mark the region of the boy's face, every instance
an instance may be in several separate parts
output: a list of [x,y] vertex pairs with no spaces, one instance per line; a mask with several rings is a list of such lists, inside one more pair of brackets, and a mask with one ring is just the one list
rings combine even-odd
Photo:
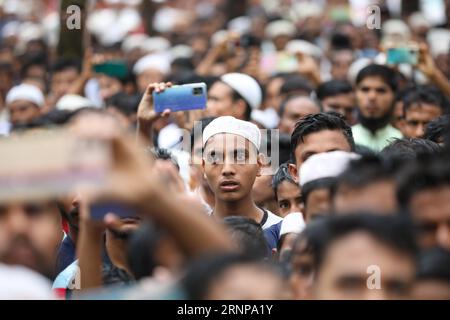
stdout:
[[419,104],[413,104],[406,112],[403,126],[402,127],[402,132],[405,137],[412,138],[422,138],[424,134],[426,126],[430,122],[434,119],[442,115],[442,109],[437,105],[425,103]]
[[238,201],[250,195],[256,177],[260,175],[260,171],[262,164],[256,147],[249,141],[239,136],[232,134],[217,134],[209,139],[204,149],[202,165],[208,182],[217,199],[224,201]]
[[303,205],[300,188],[295,184],[289,181],[285,180],[278,185],[277,190],[277,196],[278,212],[281,217],[284,217],[290,213],[297,212],[303,212]]

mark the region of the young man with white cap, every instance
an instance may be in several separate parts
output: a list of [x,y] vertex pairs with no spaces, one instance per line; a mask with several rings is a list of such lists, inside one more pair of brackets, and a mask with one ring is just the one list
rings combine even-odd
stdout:
[[8,93],[6,97],[6,103],[9,114],[10,122],[13,126],[21,124],[26,124],[30,122],[34,119],[38,117],[41,113],[40,108],[43,107],[45,100],[43,93],[36,87],[32,85],[26,84],[22,84],[12,88]]
[[332,152],[321,153],[312,156],[301,166],[299,175],[300,187],[302,191],[302,196],[304,204],[304,214],[306,223],[308,223],[317,216],[325,214],[330,211],[332,206],[331,189],[336,182],[339,175],[346,170],[351,160],[359,159],[359,155],[343,151],[334,151]]
[[256,125],[230,116],[224,116],[213,120],[203,131],[203,155],[202,166],[208,182],[215,196],[215,206],[211,215],[219,219],[229,216],[245,216],[251,218],[261,225],[263,229],[281,221],[281,218],[266,210],[258,208],[252,198],[252,187],[256,177],[261,174],[262,160],[259,152],[261,140],[261,134]]
[[238,119],[249,121],[252,110],[259,108],[262,102],[262,91],[260,86],[254,78],[242,73],[229,73],[224,75],[217,81],[213,84],[208,93],[208,102],[207,111],[209,116],[219,117],[222,116],[232,116]]

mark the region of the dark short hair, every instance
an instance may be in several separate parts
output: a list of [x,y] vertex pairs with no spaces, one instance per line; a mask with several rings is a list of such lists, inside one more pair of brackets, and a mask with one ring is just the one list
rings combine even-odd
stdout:
[[195,137],[195,125],[199,125],[201,130],[201,132],[202,134],[207,125],[208,125],[217,117],[205,117],[203,118],[202,118],[195,124],[190,133],[190,140],[191,144],[190,146],[192,151],[194,146],[195,140],[195,138],[202,138],[202,136],[198,137]]
[[285,81],[281,87],[280,92],[281,94],[290,95],[288,94],[298,93],[299,91],[303,91],[307,95],[308,95],[313,91],[313,87],[312,86],[308,80],[302,76],[298,75],[291,75],[286,77]]
[[417,275],[417,280],[434,280],[443,281],[450,285],[450,251],[441,247],[435,247],[422,252],[419,258],[419,263]]
[[426,127],[424,135],[424,138],[431,141],[438,143],[440,139],[444,139],[445,135],[450,131],[450,116],[448,113],[437,118],[432,120]]
[[152,154],[154,155],[156,159],[164,160],[169,161],[179,170],[180,170],[180,167],[176,158],[171,152],[170,150],[164,148],[160,148],[156,147],[151,149]]
[[350,234],[357,232],[363,232],[368,234],[381,243],[396,251],[406,254],[416,261],[418,253],[418,246],[416,240],[414,228],[410,219],[404,215],[378,215],[361,212],[342,215],[330,215],[314,221],[304,229],[309,231],[308,243],[313,249],[314,270],[319,270],[322,265],[330,247],[336,241]]
[[279,111],[278,113],[280,118],[282,117],[285,111],[287,104],[291,101],[300,97],[305,97],[303,98],[309,99],[316,105],[320,112],[321,110],[321,106],[312,98],[311,97],[299,94],[290,94],[283,100],[280,106]]
[[339,188],[343,186],[355,189],[362,188],[377,182],[391,179],[395,179],[396,167],[389,161],[384,161],[381,157],[375,156],[367,156],[359,159],[351,161],[347,169],[337,177],[337,181],[332,191],[334,193],[339,190]]
[[81,61],[78,59],[70,59],[62,58],[60,59],[59,59],[52,65],[51,70],[52,74],[63,71],[69,69],[76,69],[78,73],[81,72]]
[[357,86],[362,81],[368,77],[381,77],[386,84],[391,88],[391,90],[395,92],[397,88],[398,73],[389,67],[382,65],[374,64],[370,64],[359,71],[355,82]]
[[268,253],[268,250],[263,231],[260,225],[252,219],[247,217],[237,216],[231,216],[223,219],[223,223],[227,226],[229,232],[231,233],[232,237],[236,242],[241,250],[242,254],[252,257],[262,259],[266,257]]
[[432,141],[424,139],[416,138],[396,138],[380,152],[380,156],[385,159],[401,163],[402,162],[414,160],[420,158],[431,156],[438,156],[442,152],[443,148],[436,143]]
[[411,90],[407,91],[403,98],[403,113],[406,117],[406,112],[415,104],[425,103],[434,105],[438,106],[441,110],[443,114],[448,114],[449,108],[449,104],[448,100],[445,96],[439,89],[434,86],[430,85],[418,85]]
[[257,259],[243,255],[234,253],[223,253],[221,254],[211,254],[197,259],[190,263],[184,276],[180,282],[181,287],[186,295],[186,299],[191,300],[201,300],[207,297],[212,284],[214,281],[222,276],[232,267],[246,265],[253,266],[260,270],[272,273],[276,276],[282,277],[282,274],[278,267],[268,262],[263,262]]
[[332,80],[322,83],[316,90],[316,94],[317,98],[321,101],[328,97],[344,94],[352,93],[353,89],[351,85],[348,81],[340,80]]
[[273,190],[275,194],[275,198],[278,199],[277,192],[278,187],[282,182],[286,181],[294,184],[297,185],[289,172],[287,163],[282,163],[273,176],[271,184]]
[[123,92],[119,92],[107,99],[106,104],[107,106],[116,108],[119,111],[126,116],[128,116],[137,113],[138,107],[142,96],[135,94],[127,94]]
[[439,157],[425,157],[414,162],[404,168],[398,175],[398,184],[397,197],[400,204],[403,208],[408,209],[411,200],[414,196],[416,194],[423,191],[430,190],[445,186],[450,186],[450,175],[449,156],[443,156]]
[[346,123],[345,118],[341,115],[335,112],[323,112],[317,114],[309,115],[299,120],[296,125],[291,137],[291,153],[292,159],[295,159],[295,150],[299,143],[303,142],[305,137],[310,134],[326,130],[340,130],[345,137],[352,151],[355,149],[355,143],[354,141],[351,127]]

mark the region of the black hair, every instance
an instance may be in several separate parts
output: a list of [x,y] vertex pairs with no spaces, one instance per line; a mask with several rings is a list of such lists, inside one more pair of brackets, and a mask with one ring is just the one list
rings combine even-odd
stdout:
[[297,185],[296,183],[289,172],[288,167],[288,163],[282,163],[276,172],[273,176],[271,185],[273,190],[275,194],[275,198],[278,199],[277,192],[278,187],[282,182],[286,181],[294,184]]
[[180,169],[178,162],[176,158],[171,152],[170,150],[164,148],[160,148],[156,147],[151,149],[152,154],[154,155],[156,159],[170,161],[179,171]]
[[387,66],[383,65],[374,64],[370,64],[359,71],[355,82],[357,86],[362,81],[368,77],[381,77],[385,83],[390,87],[393,92],[396,92],[397,88],[398,76],[397,72]]
[[281,276],[281,274],[277,267],[267,262],[263,262],[252,257],[234,253],[222,253],[224,254],[219,254],[204,256],[193,261],[188,267],[185,275],[180,282],[182,288],[188,300],[202,300],[208,297],[208,294],[214,281],[218,279],[227,272],[230,268],[241,265],[250,265],[260,270],[269,272]]
[[377,182],[387,180],[395,180],[396,166],[391,161],[384,161],[384,159],[378,156],[367,156],[350,162],[346,170],[338,176],[335,184],[332,189],[332,196],[343,186],[355,189],[363,188]]
[[450,166],[448,165],[450,160],[448,156],[442,156],[440,157],[425,157],[414,162],[404,168],[398,175],[398,184],[397,197],[400,204],[404,209],[408,209],[411,200],[414,196],[416,194],[423,191],[435,189],[445,186],[450,186]]
[[296,93],[298,94],[293,93],[295,94],[289,94],[282,102],[279,109],[279,117],[281,118],[285,112],[286,106],[289,102],[300,97],[303,97],[310,100],[316,105],[319,110],[319,112],[322,111],[320,106],[315,99],[311,98],[311,97],[300,94]]
[[305,78],[299,75],[291,75],[286,77],[284,82],[280,90],[280,94],[285,95],[293,94],[294,93],[305,92],[305,95],[310,95],[313,90],[313,88],[310,82]]
[[136,113],[141,99],[141,96],[137,94],[132,94],[130,95],[123,92],[118,92],[106,100],[106,105],[108,106],[115,107],[119,111],[126,116],[128,116]]
[[336,215],[330,215],[314,221],[304,229],[309,231],[308,242],[313,249],[314,270],[319,270],[331,245],[336,241],[343,237],[356,232],[363,232],[368,234],[380,242],[399,252],[406,254],[416,261],[418,253],[418,247],[412,222],[407,216],[401,215],[377,215],[363,212],[359,212],[354,214]]
[[420,158],[431,156],[437,156],[442,152],[443,148],[435,142],[429,140],[417,138],[396,138],[380,152],[381,157],[388,159],[392,161],[403,162],[414,160]]
[[279,163],[283,163],[292,162],[290,148],[291,141],[291,137],[289,134],[281,133],[279,135]]
[[316,94],[317,98],[321,101],[328,97],[336,96],[336,95],[352,93],[353,89],[351,85],[348,81],[340,80],[329,80],[331,81],[322,82],[324,83],[320,84],[316,90]]
[[78,59],[71,59],[61,58],[54,63],[51,68],[52,74],[63,71],[67,69],[71,69],[72,68],[76,69],[79,74],[81,71],[81,61]]
[[424,139],[426,139],[437,143],[441,142],[444,138],[446,134],[450,131],[450,116],[449,114],[445,114],[431,121],[426,127],[424,135]]
[[406,111],[410,108],[415,104],[425,103],[434,105],[438,106],[441,110],[443,114],[448,114],[449,110],[449,101],[445,96],[439,89],[434,86],[430,85],[418,85],[412,89],[407,91],[403,97],[403,113],[406,117]]
[[304,137],[310,134],[318,132],[325,130],[340,130],[345,137],[350,146],[352,152],[355,148],[355,143],[354,141],[351,127],[346,123],[345,118],[341,115],[335,112],[322,112],[320,113],[306,116],[299,120],[296,125],[291,137],[291,153],[292,159],[295,159],[295,149],[297,148],[298,144],[304,141]]
[[434,280],[443,281],[450,285],[450,251],[441,247],[435,247],[422,252],[419,258],[419,262],[417,276],[417,280]]
[[154,269],[159,265],[155,258],[154,254],[160,242],[164,236],[164,231],[147,221],[131,234],[127,244],[127,259],[130,270],[136,280],[139,280],[153,275]]
[[[190,143],[191,153],[192,151],[194,146],[195,140],[195,129],[197,124],[200,125],[201,131],[202,134],[207,125],[208,125],[217,117],[205,117],[203,118],[202,118],[194,124],[194,128],[191,130],[190,135],[190,139],[191,145]],[[202,138],[202,136],[198,137],[196,138]]]
[[247,217],[237,216],[231,216],[223,219],[223,222],[228,229],[229,233],[240,249],[242,254],[255,258],[264,259],[268,254],[268,247],[261,226],[252,219]]
[[251,119],[251,115],[252,109],[247,100],[242,97],[242,95],[232,88],[230,87],[232,91],[232,99],[234,102],[238,100],[243,100],[245,104],[246,108],[245,111],[244,118],[246,121],[250,121]]
[[20,77],[21,79],[25,79],[30,68],[34,67],[32,66],[36,66],[43,67],[46,71],[47,69],[47,64],[46,57],[43,56],[39,54],[40,55],[34,55],[26,59],[23,64],[20,71]]

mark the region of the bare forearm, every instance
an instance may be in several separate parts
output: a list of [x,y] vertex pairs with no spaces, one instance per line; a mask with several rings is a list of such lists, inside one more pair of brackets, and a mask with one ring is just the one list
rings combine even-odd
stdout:
[[450,83],[448,79],[446,77],[441,71],[437,69],[437,71],[433,74],[429,76],[430,80],[448,97],[450,97]]
[[81,289],[84,290],[100,287],[102,286],[101,264],[102,264],[101,258],[102,242],[102,233],[100,233],[93,227],[87,224],[82,224],[79,236],[77,250],[77,254],[79,261]]

